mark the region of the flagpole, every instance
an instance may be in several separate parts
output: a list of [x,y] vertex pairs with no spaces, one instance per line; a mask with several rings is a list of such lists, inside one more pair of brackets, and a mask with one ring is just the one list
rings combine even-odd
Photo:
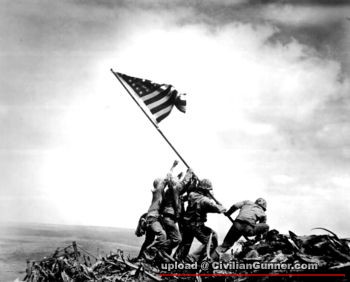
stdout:
[[[167,138],[158,126],[153,120],[147,113],[137,100],[131,93],[120,78],[117,73],[114,72],[112,68],[110,70],[118,80],[126,91],[146,116],[148,119],[157,130],[164,139],[177,155],[181,160],[187,168],[190,168],[186,161],[183,158],[172,144]],[[221,203],[210,193],[209,192],[210,197],[218,204],[221,205]],[[233,224],[234,220],[231,217],[231,216],[226,215],[226,216]]]
[[146,116],[148,119],[157,130],[164,139],[177,155],[188,169],[189,167],[189,165],[187,163],[168,139],[167,138],[158,126],[153,120],[147,113],[137,100],[131,93],[120,78],[117,73],[114,72],[113,69],[110,69],[110,70],[115,76],[121,84],[126,91]]

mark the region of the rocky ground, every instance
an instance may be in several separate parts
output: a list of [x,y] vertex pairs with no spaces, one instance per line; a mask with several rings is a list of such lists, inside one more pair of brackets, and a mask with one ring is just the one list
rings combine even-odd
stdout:
[[[324,235],[299,236],[290,231],[288,235],[281,234],[276,230],[271,230],[264,239],[243,241],[229,254],[221,254],[219,261],[213,262],[209,257],[209,247],[207,251],[207,256],[204,260],[210,267],[201,270],[200,264],[190,269],[165,270],[155,256],[153,261],[137,260],[129,256],[120,249],[115,253],[111,253],[102,257],[96,257],[87,251],[75,241],[71,244],[57,249],[49,256],[40,260],[27,262],[26,274],[22,281],[63,281],[67,282],[80,281],[197,281],[205,280],[212,281],[215,274],[215,281],[263,281],[276,280],[278,275],[278,281],[311,281],[310,275],[318,275],[317,281],[349,281],[350,265],[350,240],[340,238],[329,230],[321,228],[328,233]],[[295,268],[279,269],[265,269],[269,265],[290,265]],[[261,269],[251,269],[246,265],[259,265]],[[175,266],[176,262],[169,257],[168,264]],[[299,269],[295,266],[302,266],[306,268]],[[212,266],[220,266],[221,270]]]

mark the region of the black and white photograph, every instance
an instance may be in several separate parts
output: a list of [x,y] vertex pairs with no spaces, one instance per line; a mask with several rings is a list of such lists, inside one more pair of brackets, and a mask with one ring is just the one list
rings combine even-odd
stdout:
[[191,281],[259,282],[350,281],[350,37],[350,0],[18,0],[0,0],[0,282],[84,282]]

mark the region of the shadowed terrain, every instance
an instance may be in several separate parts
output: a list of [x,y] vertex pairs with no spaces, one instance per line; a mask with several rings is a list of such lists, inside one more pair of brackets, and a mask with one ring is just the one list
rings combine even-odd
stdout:
[[134,230],[130,229],[101,227],[37,224],[2,223],[0,230],[0,281],[5,282],[10,281],[14,281],[17,277],[22,279],[25,275],[26,259],[35,260],[39,260],[46,256],[52,255],[57,247],[65,247],[75,241],[82,247],[97,257],[98,254],[103,255],[120,248],[132,256],[136,256],[143,239],[144,238],[137,238],[134,234]]

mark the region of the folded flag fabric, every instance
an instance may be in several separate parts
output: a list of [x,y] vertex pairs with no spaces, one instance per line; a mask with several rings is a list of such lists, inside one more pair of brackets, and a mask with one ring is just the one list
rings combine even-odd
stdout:
[[118,77],[134,91],[137,96],[141,99],[151,112],[158,123],[168,116],[174,106],[179,110],[185,114],[186,108],[186,102],[185,95],[187,94],[179,93],[172,85],[164,84],[158,84],[153,82],[149,80],[133,77],[117,72]]

